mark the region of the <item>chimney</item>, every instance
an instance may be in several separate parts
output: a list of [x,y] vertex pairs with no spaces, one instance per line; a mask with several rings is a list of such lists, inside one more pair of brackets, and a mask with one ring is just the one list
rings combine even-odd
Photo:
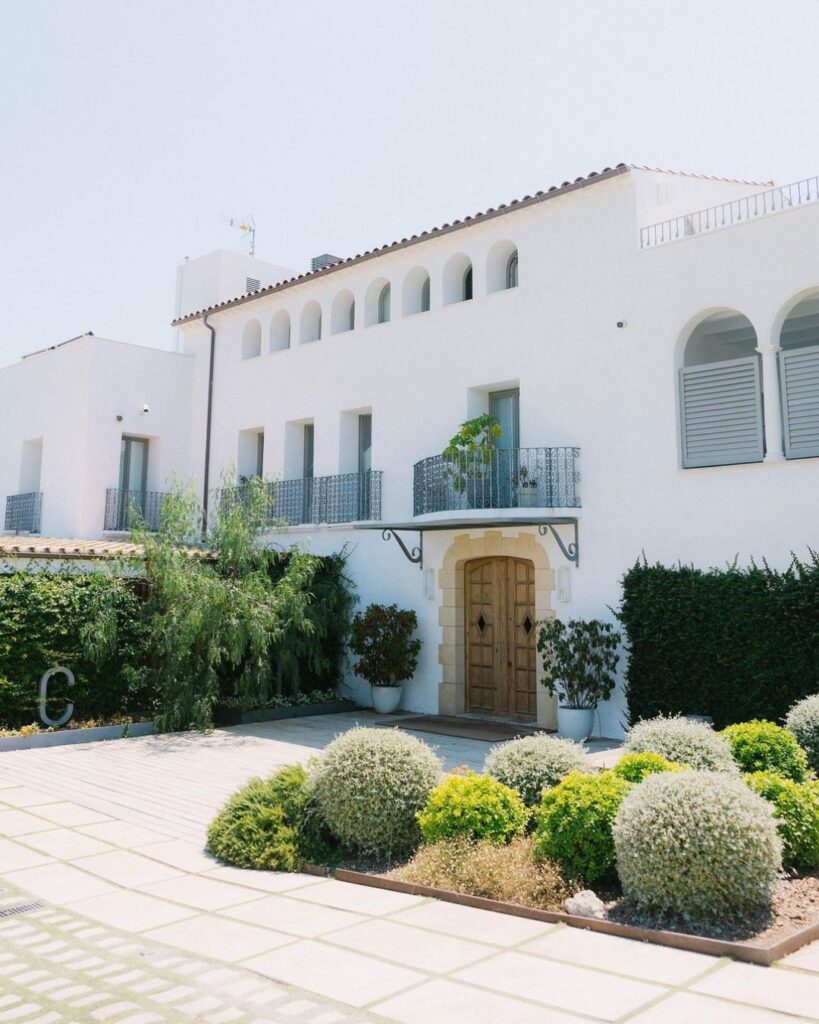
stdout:
[[314,272],[336,264],[342,262],[343,258],[327,253],[311,258],[311,271]]

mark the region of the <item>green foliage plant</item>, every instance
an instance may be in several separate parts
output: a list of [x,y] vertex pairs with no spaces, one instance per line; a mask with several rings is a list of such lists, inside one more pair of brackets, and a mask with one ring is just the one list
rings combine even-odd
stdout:
[[592,772],[582,745],[569,740],[543,734],[539,734],[510,740],[492,747],[485,760],[485,770],[493,778],[518,792],[528,807],[533,807],[539,803],[543,790],[557,785],[571,772]]
[[737,773],[738,769],[727,740],[706,724],[679,717],[658,717],[636,723],[627,734],[624,746],[627,753],[639,753],[648,752],[658,754],[670,761],[688,766],[693,769]]
[[500,422],[495,416],[485,413],[462,423],[445,448],[442,455],[445,461],[447,474],[456,492],[461,493],[466,489],[469,483],[479,486],[485,472],[489,468],[496,451],[496,442],[503,436]]
[[440,780],[441,762],[429,746],[404,732],[395,729],[355,728],[339,736],[327,746],[311,773],[311,782],[318,812],[322,821],[342,845],[356,854],[377,857],[407,856],[417,846],[421,836],[416,814],[425,806],[430,793]]
[[615,685],[615,672],[620,635],[610,624],[597,620],[575,620],[563,621],[556,618],[539,623],[537,646],[543,661],[542,683],[551,696],[557,695],[560,705],[566,708],[583,709],[596,708],[599,702],[610,697]]
[[360,659],[354,666],[355,673],[376,687],[396,687],[414,675],[422,642],[415,635],[417,628],[417,616],[413,610],[401,610],[395,605],[370,604],[363,613],[357,614],[353,619],[350,634],[350,650]]
[[419,812],[418,819],[424,841],[429,844],[458,837],[474,841],[487,840],[494,843],[507,843],[524,833],[530,814],[519,794],[488,775],[471,772],[450,775],[432,791],[423,810]]
[[800,871],[813,871],[819,868],[819,790],[815,781],[801,783],[772,772],[755,772],[745,775],[745,781],[749,787],[773,806],[779,833],[783,843],[783,862],[785,866]]
[[567,776],[560,784],[544,792],[540,806],[537,811],[534,850],[536,856],[558,863],[567,878],[593,884],[611,879],[615,868],[615,857],[612,833],[612,823],[622,802],[632,788],[632,784],[609,770],[593,775],[575,772]]
[[330,847],[317,825],[311,801],[307,772],[300,764],[282,767],[268,778],[251,780],[230,798],[208,828],[207,849],[220,860],[239,867],[263,870],[296,871],[306,862],[325,859]]
[[741,771],[746,773],[761,772],[772,772],[797,782],[804,781],[808,774],[808,765],[805,753],[792,733],[772,722],[757,720],[730,725],[721,732],[728,742],[735,760]]
[[701,771],[656,774],[647,778],[625,798],[613,824],[617,869],[624,895],[642,910],[661,915],[670,915],[697,922],[744,916],[767,908],[782,865],[782,844],[771,806],[753,791],[738,776]]
[[789,710],[785,718],[785,726],[796,738],[800,745],[806,753],[810,768],[815,772],[819,772],[819,694],[812,694],[795,703]]
[[684,770],[684,766],[667,760],[659,754],[648,752],[627,754],[621,757],[611,770],[615,774],[631,783],[639,784],[646,776],[662,772],[676,772]]
[[816,692],[819,655],[819,557],[814,552],[805,562],[795,558],[782,572],[765,564],[705,570],[686,565],[667,566],[639,561],[623,576],[621,605],[618,613],[628,652],[626,689],[630,722],[659,715],[696,714],[710,716],[718,730],[736,722],[760,718],[781,723],[793,703]]

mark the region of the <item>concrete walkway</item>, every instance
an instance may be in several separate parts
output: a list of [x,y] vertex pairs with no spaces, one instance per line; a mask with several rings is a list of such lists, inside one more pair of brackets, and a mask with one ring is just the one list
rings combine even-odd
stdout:
[[[206,737],[190,734],[0,754],[0,1021],[46,1024],[93,1021],[145,1024],[179,1021],[249,1024],[254,1021],[352,1022],[578,1024],[582,1021],[632,1021],[642,1024],[778,1024],[819,1020],[819,946],[806,948],[774,968],[766,969],[303,875],[260,873],[220,866],[202,851],[204,828],[226,797],[248,778],[314,755],[338,732],[372,717],[357,713],[220,730]],[[489,743],[426,735],[452,767],[463,763],[479,769]],[[37,900],[42,905],[6,917],[3,911]]]

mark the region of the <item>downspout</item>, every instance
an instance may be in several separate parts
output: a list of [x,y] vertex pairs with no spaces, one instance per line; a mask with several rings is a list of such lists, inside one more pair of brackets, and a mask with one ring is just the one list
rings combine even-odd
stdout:
[[210,333],[210,344],[208,390],[203,483],[203,532],[207,529],[208,518],[209,480],[212,420],[215,349],[216,330],[208,321],[208,316],[206,312],[203,317],[203,323]]

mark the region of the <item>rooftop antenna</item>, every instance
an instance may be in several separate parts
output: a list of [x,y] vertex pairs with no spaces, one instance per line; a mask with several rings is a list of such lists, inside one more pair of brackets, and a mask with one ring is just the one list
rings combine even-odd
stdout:
[[224,219],[229,226],[242,232],[240,242],[248,240],[249,248],[249,256],[255,257],[255,233],[256,235],[255,221],[252,214],[241,219],[226,216]]

